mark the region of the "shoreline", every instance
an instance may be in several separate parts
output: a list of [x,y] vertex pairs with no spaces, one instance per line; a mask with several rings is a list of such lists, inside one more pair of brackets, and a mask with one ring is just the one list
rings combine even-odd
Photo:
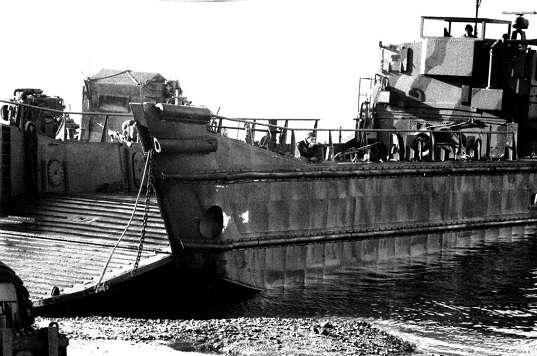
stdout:
[[[240,356],[253,355],[263,356],[268,355],[308,356],[319,355],[407,355],[416,351],[415,345],[387,333],[359,319],[335,317],[311,318],[240,318],[200,320],[146,319],[115,317],[88,317],[54,318],[37,318],[36,325],[45,326],[53,320],[60,324],[60,332],[66,334],[74,346],[80,344],[86,346],[72,350],[87,349],[94,341],[101,354],[113,354],[105,351],[107,345],[136,345],[146,349],[153,347],[156,355],[168,355],[168,351],[193,352],[204,354],[219,354]],[[100,353],[86,353],[84,355],[95,355]],[[82,354],[77,352],[73,355]]]

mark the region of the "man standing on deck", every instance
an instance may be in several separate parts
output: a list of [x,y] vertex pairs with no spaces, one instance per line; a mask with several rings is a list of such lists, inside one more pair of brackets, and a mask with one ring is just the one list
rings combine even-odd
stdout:
[[310,132],[304,140],[300,141],[297,145],[301,156],[309,161],[317,161],[317,156],[316,158],[317,153],[316,144],[317,146],[315,135],[313,132]]
[[476,37],[474,33],[473,34],[473,29],[472,25],[468,24],[465,27],[465,35],[464,33],[463,37],[468,38],[474,38]]

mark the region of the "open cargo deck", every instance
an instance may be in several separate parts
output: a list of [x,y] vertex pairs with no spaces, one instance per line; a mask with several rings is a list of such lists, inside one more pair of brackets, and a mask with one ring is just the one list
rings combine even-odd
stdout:
[[[94,194],[90,195],[48,195],[32,201],[21,201],[18,205],[16,212],[0,219],[0,260],[11,266],[24,282],[35,305],[42,306],[53,304],[57,301],[64,300],[94,293],[95,286],[114,245],[129,221],[137,197],[129,195]],[[172,261],[172,255],[164,224],[156,200],[151,200],[143,250],[137,274],[142,274]],[[144,209],[144,198],[141,197],[131,225],[115,252],[103,280],[109,286],[129,279],[137,256]],[[55,297],[50,294],[55,286],[61,294]]]

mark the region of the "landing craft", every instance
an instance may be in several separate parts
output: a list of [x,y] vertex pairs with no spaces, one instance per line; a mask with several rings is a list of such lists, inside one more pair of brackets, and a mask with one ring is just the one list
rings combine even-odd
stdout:
[[[412,254],[416,234],[445,234],[453,230],[532,223],[537,221],[537,170],[535,134],[537,76],[535,47],[537,40],[524,38],[527,20],[509,21],[478,18],[423,17],[419,40],[399,45],[381,45],[381,67],[371,81],[371,91],[362,98],[354,129],[321,128],[316,120],[307,128],[308,121],[233,119],[212,114],[208,109],[191,105],[183,96],[178,83],[168,82],[158,74],[126,71],[103,71],[85,81],[84,108],[80,124],[80,132],[65,115],[61,99],[48,97],[38,90],[21,89],[2,111],[5,124],[1,126],[2,167],[0,197],[6,217],[1,219],[3,249],[0,259],[7,262],[25,279],[38,307],[106,290],[132,277],[173,262],[177,268],[177,281],[206,285],[222,280],[256,289],[305,283],[317,271],[367,260]],[[428,251],[443,243],[427,238],[421,240]],[[428,22],[440,22],[440,32],[429,33]],[[460,24],[462,33],[471,25],[464,39],[455,32]],[[342,143],[343,132],[355,137]],[[157,202],[147,193],[156,190]],[[491,35],[494,27],[499,27],[499,35]],[[327,143],[317,143],[324,135]]]
[[62,98],[47,95],[40,89],[24,88],[15,90],[13,99],[3,102],[0,132],[2,165],[0,177],[0,199],[2,210],[0,221],[0,260],[7,262],[24,280],[37,309],[104,291],[144,273],[169,263],[172,257],[167,237],[156,201],[146,193],[145,159],[136,137],[136,132],[128,104],[130,100],[185,103],[178,81],[168,81],[158,73],[112,70],[103,70],[85,80],[83,91],[83,111],[79,113],[67,113]]
[[[536,40],[524,37],[529,21],[519,16],[514,23],[497,19],[424,16],[421,20],[420,38],[416,41],[395,45],[380,44],[381,64],[378,72],[370,81],[370,91],[361,97],[360,110],[353,129],[305,127],[304,122],[229,119],[216,115],[202,107],[146,103],[131,105],[139,130],[144,151],[152,161],[154,184],[172,248],[181,264],[181,269],[197,280],[223,279],[254,288],[263,288],[307,282],[311,271],[384,256],[408,256],[414,234],[442,234],[453,230],[532,223],[537,221],[537,125],[537,97]],[[342,132],[355,134],[351,141],[341,142]],[[426,236],[423,242],[427,250],[436,244]],[[316,143],[321,134],[328,138],[328,144]]]

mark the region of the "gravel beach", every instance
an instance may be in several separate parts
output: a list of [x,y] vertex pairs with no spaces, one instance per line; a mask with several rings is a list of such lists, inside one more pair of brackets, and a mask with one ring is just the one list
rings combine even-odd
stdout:
[[292,356],[335,355],[406,355],[412,353],[415,348],[412,344],[372,327],[367,323],[356,319],[334,318],[245,318],[198,320],[150,319],[112,317],[74,317],[72,318],[37,318],[37,325],[45,326],[53,320],[59,323],[61,332],[67,334],[71,344],[69,354],[73,356],[99,354],[90,352],[92,345],[103,354],[137,354],[128,350],[138,350],[142,354],[149,349],[153,355],[167,355],[172,351],[193,352],[209,354],[241,355],[287,355]]

